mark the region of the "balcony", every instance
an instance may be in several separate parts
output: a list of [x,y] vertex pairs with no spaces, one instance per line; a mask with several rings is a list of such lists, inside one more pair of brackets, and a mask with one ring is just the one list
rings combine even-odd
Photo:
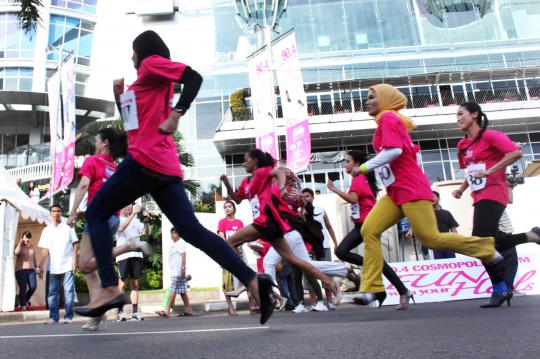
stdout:
[[5,154],[0,155],[0,163],[6,167],[12,178],[21,178],[23,182],[34,181],[50,177],[51,175],[50,152],[50,142],[38,145],[31,145],[19,146]]

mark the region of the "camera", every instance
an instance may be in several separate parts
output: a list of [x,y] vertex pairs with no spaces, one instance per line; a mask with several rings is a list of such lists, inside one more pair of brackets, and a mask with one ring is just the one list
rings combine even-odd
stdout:
[[519,169],[517,165],[513,165],[510,170],[510,174],[506,174],[506,179],[510,187],[513,188],[517,186],[518,185],[524,184],[524,177],[519,175],[518,176]]

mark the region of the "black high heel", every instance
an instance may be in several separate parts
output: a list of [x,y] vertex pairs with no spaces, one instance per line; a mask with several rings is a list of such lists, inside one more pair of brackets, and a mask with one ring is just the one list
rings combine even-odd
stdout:
[[275,295],[272,288],[275,287],[277,288],[272,279],[268,274],[258,274],[257,278],[258,282],[259,289],[260,307],[260,324],[262,325],[266,323],[272,315],[276,305]]
[[400,301],[399,305],[394,309],[399,310],[404,310],[408,309],[410,300],[416,305],[416,303],[414,297],[414,293],[409,290],[408,290],[406,294],[402,295],[400,295]]
[[124,294],[119,294],[119,295],[100,306],[94,308],[88,307],[80,307],[74,308],[74,312],[81,316],[92,317],[96,318],[102,316],[106,312],[111,309],[120,309],[124,306],[126,302]]
[[[537,226],[533,228],[532,227],[531,231],[536,234],[536,235],[540,237],[540,227],[537,227]],[[533,243],[537,243],[535,244],[540,245],[540,241],[536,241],[538,242],[531,242]]]
[[387,296],[386,291],[381,291],[383,292],[371,293],[362,293],[358,296],[353,298],[353,303],[359,305],[368,305],[376,300],[378,301],[378,308],[382,308],[381,307]]
[[513,296],[513,293],[510,289],[509,291],[501,293],[492,293],[492,294],[487,302],[479,306],[481,308],[493,308],[500,307],[506,300],[507,306],[510,306],[510,302]]

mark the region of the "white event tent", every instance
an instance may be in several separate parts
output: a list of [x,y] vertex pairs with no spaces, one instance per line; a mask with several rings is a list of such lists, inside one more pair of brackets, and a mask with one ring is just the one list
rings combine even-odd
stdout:
[[14,250],[19,220],[19,216],[27,220],[36,221],[40,223],[50,223],[50,216],[48,211],[36,203],[32,202],[30,198],[21,190],[7,172],[4,166],[0,165],[0,233],[1,237],[0,252],[0,311],[14,311],[15,303],[16,287],[14,269]]

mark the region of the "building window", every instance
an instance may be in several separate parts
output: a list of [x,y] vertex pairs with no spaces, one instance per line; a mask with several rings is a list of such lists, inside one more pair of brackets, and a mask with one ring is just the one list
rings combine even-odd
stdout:
[[54,6],[87,13],[94,14],[96,13],[97,4],[97,0],[51,0],[51,6]]
[[65,52],[74,52],[76,59],[76,63],[80,65],[89,66],[90,62],[92,46],[94,23],[70,17],[52,15],[50,20],[49,37],[48,45],[52,48],[48,55],[48,60],[58,61],[60,52],[63,51],[65,56]]
[[0,68],[0,88],[4,90],[21,91],[32,91],[32,86],[33,68],[22,68]]
[[33,59],[35,50],[35,31],[31,31],[27,34],[20,30],[19,21],[14,13],[5,13],[0,15],[0,58],[13,59],[17,58],[28,59]]

